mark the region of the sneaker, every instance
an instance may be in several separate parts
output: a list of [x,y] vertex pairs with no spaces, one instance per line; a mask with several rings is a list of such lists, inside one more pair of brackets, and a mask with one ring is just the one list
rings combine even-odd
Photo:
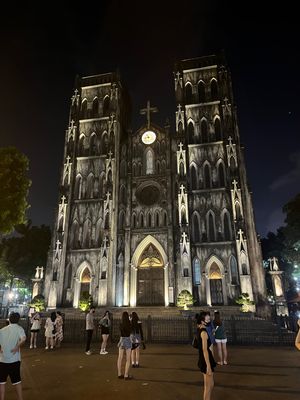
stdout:
[[100,355],[105,355],[109,353],[105,351],[100,351]]
[[55,347],[51,346],[50,349],[53,349]]
[[90,351],[91,350],[85,352],[86,355],[91,355],[93,353]]
[[35,344],[34,346],[35,350],[37,347]]
[[224,365],[228,365],[227,361],[224,361]]
[[32,347],[34,346],[30,345],[30,349],[34,348]]
[[48,350],[49,348],[50,347],[46,346],[45,349]]

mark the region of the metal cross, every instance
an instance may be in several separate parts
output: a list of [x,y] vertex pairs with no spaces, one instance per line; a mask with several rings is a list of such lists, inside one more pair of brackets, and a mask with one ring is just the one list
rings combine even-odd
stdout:
[[178,146],[180,151],[181,153],[183,149],[183,145],[181,141]]
[[151,112],[156,113],[154,112],[158,112],[158,108],[156,107],[151,107],[150,104],[150,100],[148,100],[147,103],[147,107],[143,109],[140,110],[140,114],[142,115],[146,115],[147,119],[147,124],[148,130],[150,127],[150,120]]

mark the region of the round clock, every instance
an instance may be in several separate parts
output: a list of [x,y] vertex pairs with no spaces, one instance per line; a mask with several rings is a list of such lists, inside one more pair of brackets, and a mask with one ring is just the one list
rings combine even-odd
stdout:
[[153,131],[149,130],[147,131],[142,135],[142,139],[143,143],[149,145],[153,143],[156,139],[156,135]]

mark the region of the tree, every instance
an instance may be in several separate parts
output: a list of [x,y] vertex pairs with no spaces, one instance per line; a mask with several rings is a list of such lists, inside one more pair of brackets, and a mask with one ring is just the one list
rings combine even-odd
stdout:
[[177,299],[177,303],[178,307],[183,307],[185,311],[186,310],[188,309],[188,306],[192,306],[194,304],[194,300],[192,294],[187,290],[182,290],[178,296]]
[[248,312],[253,310],[254,301],[250,300],[250,297],[248,293],[242,293],[236,301],[237,304],[241,305],[241,311],[244,312]]
[[28,207],[27,198],[28,192],[31,182],[28,177],[27,174],[29,163],[28,158],[14,147],[8,147],[4,148],[0,148],[0,218],[0,234],[7,234],[11,233],[16,225],[25,223],[25,214]]
[[300,192],[295,198],[290,201],[283,207],[283,211],[286,213],[286,217],[285,221],[286,225],[283,229],[285,249],[285,256],[288,261],[294,264],[300,264]]
[[39,226],[31,226],[31,220],[25,225],[16,226],[16,232],[18,236],[3,239],[0,245],[0,270],[5,271],[7,278],[11,280],[16,277],[29,283],[34,274],[36,266],[46,266],[47,255],[51,239],[51,232],[49,227],[44,225]]

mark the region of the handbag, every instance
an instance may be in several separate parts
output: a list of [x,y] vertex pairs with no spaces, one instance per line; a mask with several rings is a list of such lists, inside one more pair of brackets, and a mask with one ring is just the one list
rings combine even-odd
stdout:
[[198,349],[199,347],[198,339],[196,335],[195,335],[192,341],[192,343],[191,343],[194,348]]
[[143,351],[144,350],[146,349],[146,346],[143,340],[141,343]]

